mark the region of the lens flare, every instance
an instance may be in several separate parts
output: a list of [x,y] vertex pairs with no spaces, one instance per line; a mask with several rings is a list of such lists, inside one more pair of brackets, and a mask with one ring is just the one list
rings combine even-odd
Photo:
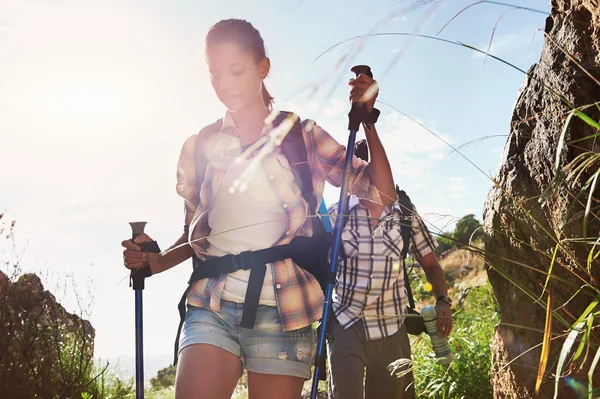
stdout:
[[564,378],[566,385],[570,387],[580,398],[586,398],[588,393],[588,390],[587,385],[569,376],[568,376]]

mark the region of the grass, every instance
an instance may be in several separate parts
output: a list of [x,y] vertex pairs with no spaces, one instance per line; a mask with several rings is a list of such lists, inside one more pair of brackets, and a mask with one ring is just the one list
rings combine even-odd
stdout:
[[462,306],[454,314],[453,331],[449,339],[449,344],[454,355],[454,360],[448,369],[437,363],[429,338],[425,335],[415,338],[411,343],[413,354],[413,371],[415,375],[415,385],[417,397],[421,398],[442,399],[477,398],[483,399],[492,398],[492,388],[490,382],[491,352],[490,345],[494,332],[494,328],[499,319],[490,284],[486,282],[483,286],[472,288]]

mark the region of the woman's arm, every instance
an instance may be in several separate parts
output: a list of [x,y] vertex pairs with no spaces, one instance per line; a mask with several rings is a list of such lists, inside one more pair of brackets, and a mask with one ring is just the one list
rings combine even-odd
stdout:
[[126,240],[122,242],[122,246],[126,248],[124,252],[125,266],[130,269],[137,269],[148,264],[153,275],[167,270],[183,262],[191,257],[194,253],[192,248],[188,242],[187,233],[184,233],[174,244],[160,254],[143,252],[138,244],[145,242],[150,242],[154,240],[147,235],[143,234],[137,237],[134,241]]

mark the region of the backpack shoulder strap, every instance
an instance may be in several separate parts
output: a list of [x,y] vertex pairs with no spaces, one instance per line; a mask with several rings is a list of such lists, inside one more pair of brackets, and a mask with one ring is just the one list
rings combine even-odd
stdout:
[[403,218],[400,224],[400,229],[401,235],[403,242],[403,247],[401,252],[403,259],[406,259],[410,245],[410,241],[412,233],[412,217],[414,210],[413,205],[409,197],[404,190],[400,190],[396,185],[400,209]]
[[409,197],[404,190],[400,190],[398,186],[396,186],[396,191],[398,195],[398,200],[401,212],[403,217],[400,223],[400,230],[403,243],[403,247],[401,253],[403,261],[404,280],[409,304],[409,307],[413,309],[415,308],[414,298],[412,292],[408,273],[406,265],[406,261],[412,233],[412,216],[414,212],[414,207]]
[[195,145],[195,152],[194,156],[196,180],[196,187],[199,196],[202,183],[203,182],[208,161],[203,150],[204,140],[211,134],[219,132],[222,126],[223,120],[219,118],[217,121],[201,129],[196,138]]
[[307,156],[307,152],[302,130],[302,126],[299,118],[292,113],[286,112],[280,112],[274,122],[274,126],[278,126],[287,118],[294,118],[294,123],[291,129],[282,141],[281,148],[289,163],[300,187],[302,195],[309,207],[310,216],[313,218],[313,235],[321,235],[325,234],[325,229],[321,220],[317,215],[317,200],[313,188],[312,176]]

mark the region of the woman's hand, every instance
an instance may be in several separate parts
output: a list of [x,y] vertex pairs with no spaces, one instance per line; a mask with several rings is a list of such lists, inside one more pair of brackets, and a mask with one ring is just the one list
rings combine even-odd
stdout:
[[126,249],[123,251],[124,265],[125,267],[131,270],[138,269],[147,265],[150,267],[152,274],[154,274],[160,270],[159,263],[159,253],[152,253],[141,250],[143,249],[137,244],[155,241],[146,234],[141,234],[133,240],[129,239],[122,241],[121,245]]

